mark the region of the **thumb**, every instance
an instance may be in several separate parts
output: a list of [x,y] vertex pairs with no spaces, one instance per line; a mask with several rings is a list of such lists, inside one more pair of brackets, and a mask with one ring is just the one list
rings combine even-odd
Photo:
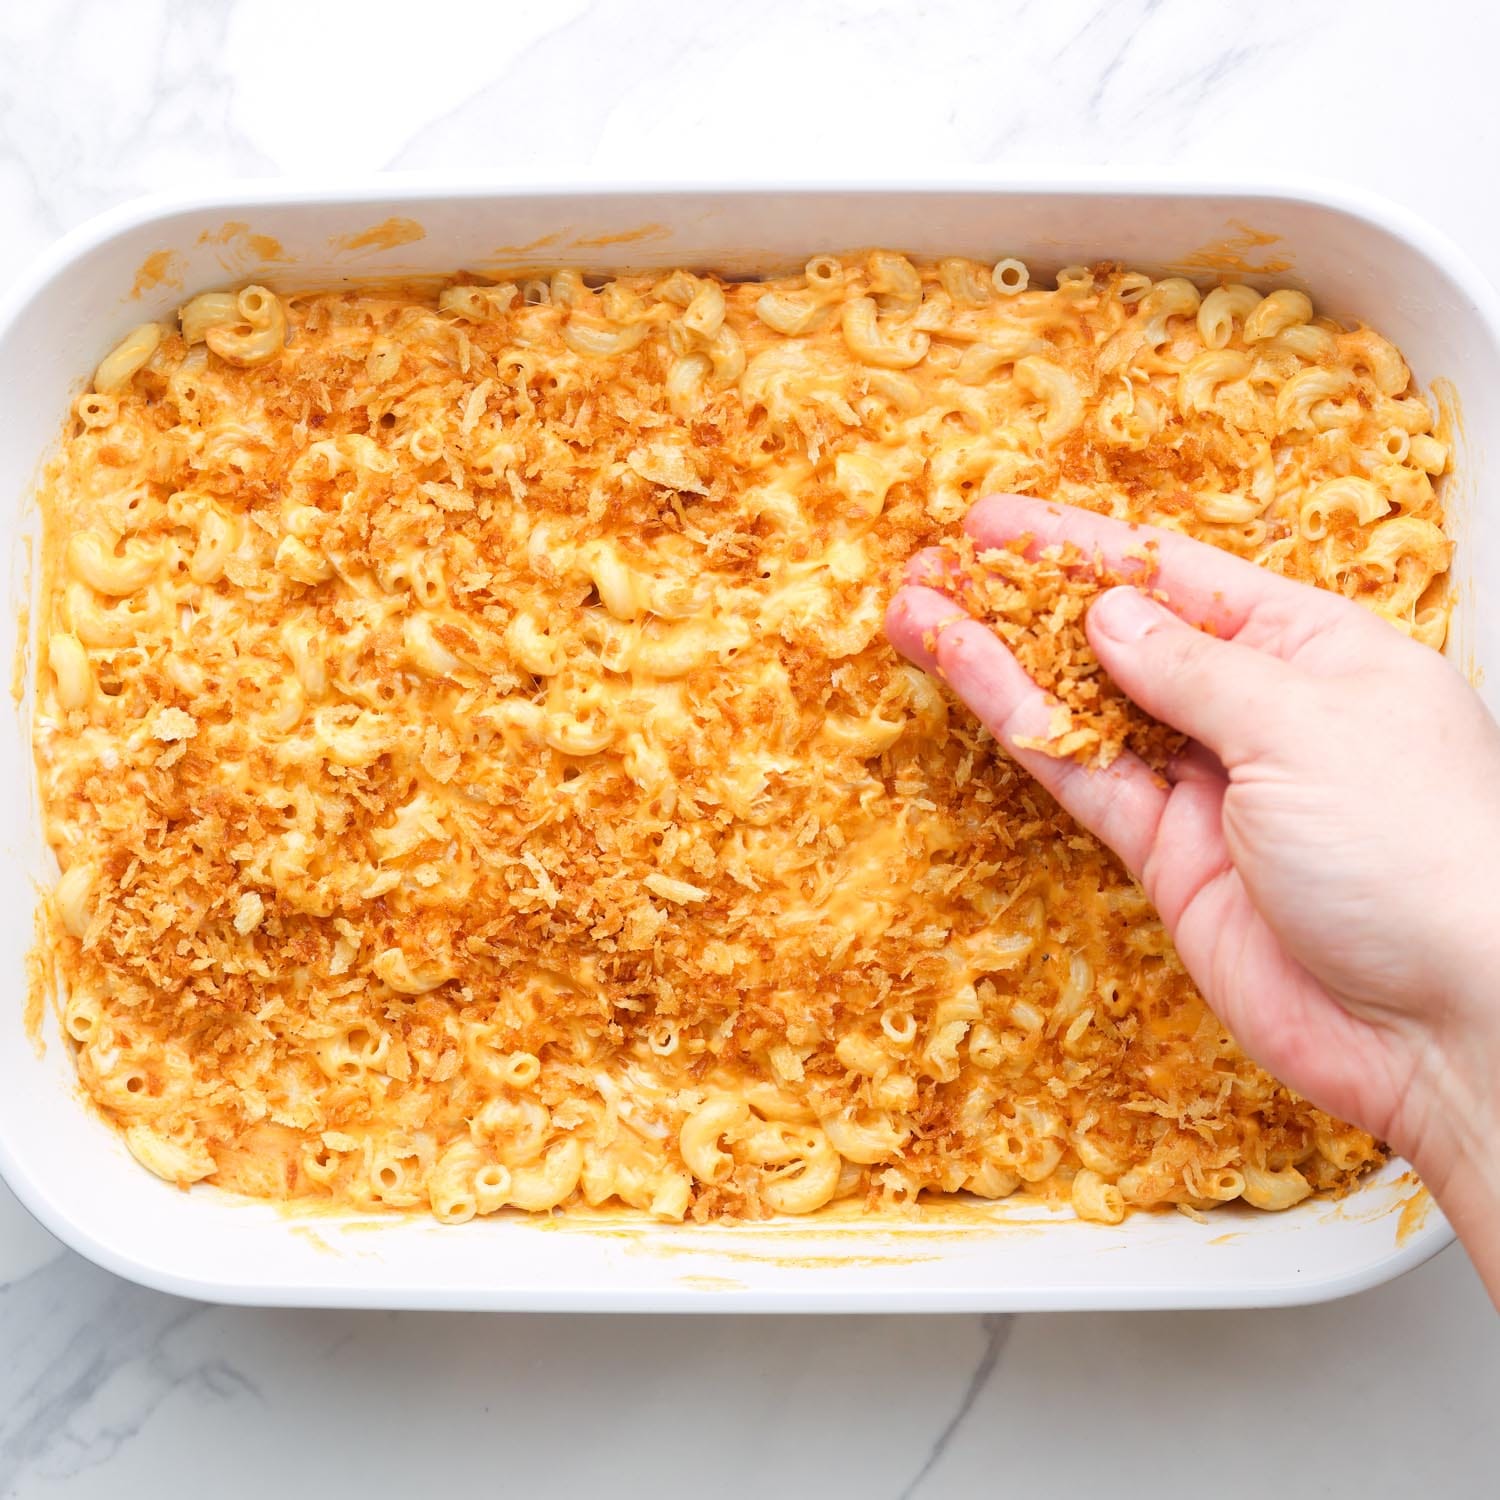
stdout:
[[1287,699],[1296,690],[1297,675],[1285,662],[1251,648],[1205,634],[1135,588],[1121,585],[1102,594],[1089,609],[1086,624],[1089,641],[1106,672],[1124,693],[1149,714],[1207,746],[1227,768],[1274,747]]

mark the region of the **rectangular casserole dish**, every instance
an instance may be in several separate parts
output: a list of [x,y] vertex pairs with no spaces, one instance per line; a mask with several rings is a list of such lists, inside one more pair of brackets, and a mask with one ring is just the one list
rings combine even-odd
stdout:
[[[170,313],[190,292],[253,280],[283,289],[378,278],[566,264],[593,271],[685,266],[753,276],[797,267],[813,252],[887,246],[920,255],[1020,256],[1038,273],[1106,258],[1146,271],[1305,288],[1323,313],[1373,323],[1405,352],[1422,386],[1441,376],[1459,392],[1455,463],[1446,494],[1456,542],[1456,606],[1449,653],[1476,683],[1500,649],[1500,618],[1479,595],[1479,580],[1496,572],[1496,529],[1476,500],[1491,464],[1484,435],[1500,428],[1500,304],[1484,279],[1456,248],[1397,208],[1336,189],[1057,180],[962,181],[904,187],[658,188],[507,186],[426,179],[328,191],[274,184],[242,186],[211,197],[133,203],[70,234],[12,291],[0,316],[0,387],[8,392],[8,419],[0,436],[0,483],[12,593],[3,614],[6,646],[19,650],[38,520],[29,495],[71,400],[103,353],[135,323]],[[610,1311],[970,1311],[1278,1305],[1327,1299],[1382,1282],[1430,1257],[1453,1236],[1403,1163],[1393,1161],[1342,1202],[1315,1199],[1281,1215],[1226,1208],[1200,1224],[1178,1214],[1137,1214],[1113,1229],[1018,1201],[937,1208],[915,1222],[834,1215],[739,1226],[664,1225],[629,1215],[534,1220],[501,1216],[449,1228],[426,1219],[292,1212],[202,1189],[184,1194],[140,1169],[116,1134],[84,1106],[50,1011],[40,1055],[20,1025],[35,897],[57,874],[41,837],[25,702],[0,737],[0,766],[12,791],[0,830],[0,948],[14,999],[0,1028],[0,1170],[23,1203],[61,1240],[112,1271],[167,1292],[229,1302],[372,1307]]]

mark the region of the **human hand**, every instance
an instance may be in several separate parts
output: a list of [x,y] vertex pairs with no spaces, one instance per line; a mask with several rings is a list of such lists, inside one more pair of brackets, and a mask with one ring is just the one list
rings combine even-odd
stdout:
[[[940,676],[1075,819],[1113,848],[1152,900],[1202,994],[1251,1057],[1314,1103],[1371,1131],[1411,1158],[1459,1228],[1494,1291],[1500,1284],[1500,1194],[1489,1184],[1500,1143],[1500,1000],[1492,996],[1492,965],[1500,955],[1500,729],[1450,664],[1350,600],[1292,582],[1187,538],[1024,497],[993,496],[972,507],[964,526],[981,549],[1030,535],[1038,547],[1068,540],[1120,570],[1147,540],[1157,544],[1155,587],[1170,609],[1127,586],[1108,591],[1088,611],[1087,636],[1105,671],[1143,709],[1196,741],[1162,781],[1128,751],[1103,771],[1016,746],[1016,739],[1048,735],[1049,702],[994,634],[933,588],[908,582],[886,615],[889,638],[910,660]],[[916,558],[908,578],[931,572]]]

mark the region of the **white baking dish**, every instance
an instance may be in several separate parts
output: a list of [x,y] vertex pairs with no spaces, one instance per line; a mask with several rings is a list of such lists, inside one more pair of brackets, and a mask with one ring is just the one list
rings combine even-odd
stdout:
[[[254,278],[281,287],[398,274],[565,263],[591,270],[683,264],[751,274],[799,265],[811,252],[886,245],[921,254],[1020,255],[1041,271],[1101,258],[1213,280],[1216,265],[1244,280],[1304,286],[1326,313],[1374,322],[1405,351],[1420,379],[1449,378],[1463,399],[1452,501],[1460,595],[1451,650],[1475,677],[1500,660],[1500,618],[1478,581],[1499,578],[1496,529],[1474,498],[1500,481],[1484,437],[1500,428],[1500,303],[1469,260],[1431,230],[1390,205],[1332,190],[1053,180],[861,188],[621,189],[414,182],[320,191],[282,185],[248,185],[215,197],[136,203],[71,233],[14,290],[0,319],[0,387],[7,399],[0,439],[0,487],[15,593],[2,614],[9,641],[28,588],[26,539],[37,531],[28,491],[84,375],[128,327],[176,307],[184,293]],[[1452,1233],[1395,1162],[1341,1203],[1314,1200],[1280,1216],[1223,1209],[1201,1225],[1179,1215],[1138,1215],[1116,1229],[1078,1222],[1019,1202],[958,1208],[924,1224],[833,1219],[732,1227],[663,1226],[622,1217],[585,1223],[500,1217],[447,1228],[421,1219],[297,1216],[204,1190],[183,1194],[148,1175],[81,1101],[54,1025],[40,1057],[22,1032],[20,997],[37,885],[56,876],[40,836],[25,711],[0,734],[0,773],[11,790],[0,826],[0,953],[12,1000],[0,1022],[0,1170],[20,1198],[55,1235],[105,1267],[165,1291],[236,1302],[475,1309],[933,1311],[1265,1305],[1325,1299],[1383,1282],[1437,1252]]]

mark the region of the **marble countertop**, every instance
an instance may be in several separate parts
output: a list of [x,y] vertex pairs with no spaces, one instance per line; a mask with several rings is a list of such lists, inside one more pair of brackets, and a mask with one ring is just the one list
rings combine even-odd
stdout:
[[[1323,1308],[1221,1314],[843,1318],[478,1316],[248,1310],[199,1306],[122,1283],[57,1245],[0,1189],[0,1496],[128,1499],[208,1490],[218,1496],[424,1493],[439,1484],[485,1493],[938,1496],[1030,1490],[1157,1496],[1191,1480],[1220,1496],[1407,1495],[1415,1479],[1447,1497],[1492,1495],[1500,1392],[1500,1325],[1459,1248],[1387,1287]],[[1450,232],[1493,278],[1500,272],[1500,204],[1481,171],[1500,143],[1492,67],[1500,17],[1464,0],[1235,3],[1231,0],[923,0],[761,0],[742,11],[685,0],[555,0],[542,4],[376,0],[33,0],[0,7],[0,288],[64,229],[141,191],[217,184],[227,177],[440,168],[711,180],[968,168],[1187,168],[1204,175],[1318,173],[1384,191]]]

